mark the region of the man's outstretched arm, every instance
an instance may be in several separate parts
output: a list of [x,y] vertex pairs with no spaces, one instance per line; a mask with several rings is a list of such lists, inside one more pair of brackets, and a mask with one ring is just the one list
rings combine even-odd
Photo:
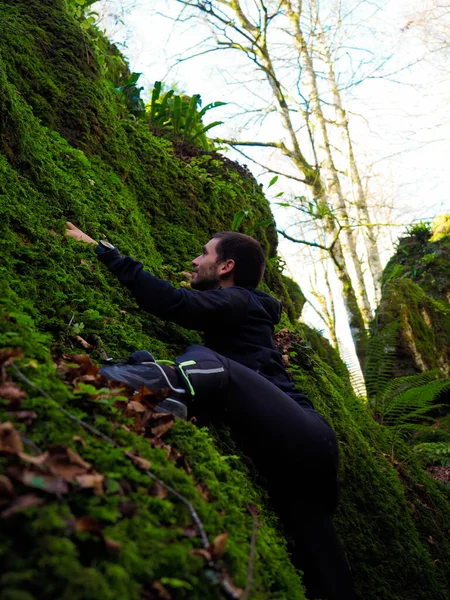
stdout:
[[[123,284],[131,290],[141,308],[162,319],[172,321],[184,327],[199,330],[203,330],[214,324],[218,325],[239,322],[246,314],[249,297],[248,292],[239,288],[230,288],[223,290],[198,291],[174,288],[170,283],[153,275],[149,272],[144,270],[142,263],[129,257],[122,257],[116,248],[110,249],[97,245],[96,252],[98,257],[119,280]],[[79,241],[96,244],[97,242],[72,225],[68,225],[67,235]]]

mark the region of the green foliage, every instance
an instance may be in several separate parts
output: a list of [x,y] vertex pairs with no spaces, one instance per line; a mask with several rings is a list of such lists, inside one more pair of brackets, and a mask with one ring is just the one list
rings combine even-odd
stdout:
[[122,78],[120,85],[116,86],[111,82],[109,82],[116,96],[121,103],[125,105],[130,114],[136,117],[144,116],[145,112],[145,102],[141,99],[140,94],[144,87],[137,87],[138,78],[139,80],[141,73],[131,73],[128,77]]
[[444,392],[450,389],[450,381],[444,377],[443,373],[439,371],[428,371],[428,372],[412,376],[392,379],[379,392],[371,402],[374,409],[376,418],[384,425],[397,429],[409,429],[419,422],[427,420],[431,412],[444,405],[436,405],[436,399]]
[[283,281],[294,307],[295,313],[295,318],[300,318],[303,307],[306,302],[306,298],[302,292],[300,287],[297,282],[296,282],[286,275],[282,275]]
[[194,144],[206,151],[213,149],[213,144],[206,136],[207,132],[223,122],[217,121],[204,126],[202,120],[208,111],[227,104],[223,102],[213,102],[201,109],[201,97],[197,94],[191,97],[175,94],[174,90],[163,91],[163,83],[155,82],[150,102],[147,107],[147,114],[150,123],[158,133],[172,139],[178,139],[185,143]]
[[[234,214],[231,229],[231,231],[240,231],[245,234],[250,235],[255,235],[256,230],[262,228],[268,227],[269,225],[273,225],[273,217],[261,220],[256,220],[255,215],[251,209],[247,210],[242,210],[238,211]],[[243,225],[244,221],[246,223],[244,227]]]
[[387,430],[388,436],[391,442],[391,457],[395,452],[400,439],[411,439],[413,435],[426,431],[433,431],[432,423],[434,422],[438,409],[447,406],[443,404],[439,404],[435,401],[444,393],[450,390],[450,381],[444,378],[441,371],[430,371],[418,375],[391,380],[385,387],[371,402],[374,412],[374,416]]
[[396,320],[382,329],[372,334],[368,350],[364,375],[367,393],[369,398],[373,400],[375,411],[377,410],[377,403],[375,399],[381,394],[392,379],[393,368],[396,352],[398,337],[398,331],[399,325]]
[[[73,448],[107,478],[103,496],[75,488],[61,500],[49,494],[45,505],[4,519],[0,528],[0,584],[3,599],[132,600],[151,595],[154,581],[163,581],[178,600],[219,600],[221,593],[206,575],[202,559],[190,552],[201,544],[184,533],[191,524],[190,512],[174,497],[158,498],[147,478],[125,456],[122,449],[108,446],[57,410],[60,405],[151,463],[152,471],[192,501],[210,538],[228,530],[229,542],[223,560],[236,585],[245,586],[253,520],[246,507],[249,502],[260,506],[262,526],[258,532],[252,600],[305,598],[300,579],[290,563],[285,544],[265,495],[254,483],[239,452],[220,431],[177,422],[169,443],[185,456],[193,471],[190,475],[144,438],[128,430],[129,421],[109,402],[104,402],[87,382],[72,394],[55,370],[53,355],[84,352],[78,334],[94,347],[88,351],[98,361],[103,347],[109,356],[123,356],[138,348],[148,348],[161,358],[172,358],[188,344],[201,341],[197,335],[140,312],[129,293],[96,261],[90,249],[62,237],[66,218],[96,237],[106,236],[126,253],[140,258],[148,269],[178,285],[183,271],[213,231],[229,229],[236,212],[250,210],[255,223],[271,219],[268,203],[247,170],[210,152],[178,157],[175,143],[153,136],[145,119],[123,118],[123,107],[107,79],[117,88],[127,77],[122,60],[99,32],[81,26],[61,0],[0,0],[0,256],[0,347],[22,347],[27,358],[17,361],[22,372],[51,396],[53,402],[28,386],[22,409],[37,412],[38,418],[29,426],[8,414],[7,402],[0,401],[0,422],[12,418],[17,428],[43,451],[59,444]],[[341,454],[342,500],[336,521],[351,561],[359,594],[367,600],[446,600],[449,583],[449,498],[445,487],[429,479],[412,459],[396,470],[386,457],[390,440],[352,391],[344,365],[318,334],[299,324],[290,368],[300,390],[308,394],[339,435]],[[264,284],[295,314],[279,271],[274,226],[255,229],[269,260]],[[85,515],[98,519],[106,536],[120,543],[120,553],[110,553],[98,538],[75,530],[74,523]],[[209,503],[196,486],[204,483],[212,494]],[[287,494],[297,490],[297,474],[287,483]],[[11,458],[1,454],[0,469],[3,475]],[[399,457],[408,450],[400,440],[397,450]],[[282,324],[293,327],[285,313]],[[77,447],[77,435],[86,443]]]
[[418,222],[420,223],[414,224],[407,228],[406,233],[407,236],[416,238],[416,240],[422,243],[426,243],[432,235],[432,228],[430,222]]
[[418,444],[414,445],[413,450],[418,455],[420,460],[424,466],[432,466],[437,465],[446,467],[450,467],[450,443],[440,442],[432,443],[428,442]]

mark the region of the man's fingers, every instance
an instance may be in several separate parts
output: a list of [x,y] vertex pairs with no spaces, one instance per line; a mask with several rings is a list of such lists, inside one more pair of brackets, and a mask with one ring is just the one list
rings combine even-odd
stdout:
[[67,221],[66,224],[66,233],[65,231],[66,236],[71,238],[77,241],[94,244],[98,244],[95,240],[83,232],[71,222]]
[[193,280],[192,279],[192,273],[184,271],[180,273],[189,281]]

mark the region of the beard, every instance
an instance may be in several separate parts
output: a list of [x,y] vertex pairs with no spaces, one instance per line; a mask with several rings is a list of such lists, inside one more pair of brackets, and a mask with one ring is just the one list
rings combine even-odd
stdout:
[[197,272],[195,278],[191,282],[191,288],[198,291],[205,291],[209,290],[216,289],[220,286],[220,279],[215,273],[210,273],[206,276],[201,274]]

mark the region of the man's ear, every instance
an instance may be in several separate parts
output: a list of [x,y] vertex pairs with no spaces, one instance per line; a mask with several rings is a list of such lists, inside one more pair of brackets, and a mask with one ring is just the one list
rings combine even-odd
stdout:
[[235,266],[235,262],[232,258],[227,260],[222,262],[222,263],[219,269],[219,276],[227,275],[230,274],[233,270]]

